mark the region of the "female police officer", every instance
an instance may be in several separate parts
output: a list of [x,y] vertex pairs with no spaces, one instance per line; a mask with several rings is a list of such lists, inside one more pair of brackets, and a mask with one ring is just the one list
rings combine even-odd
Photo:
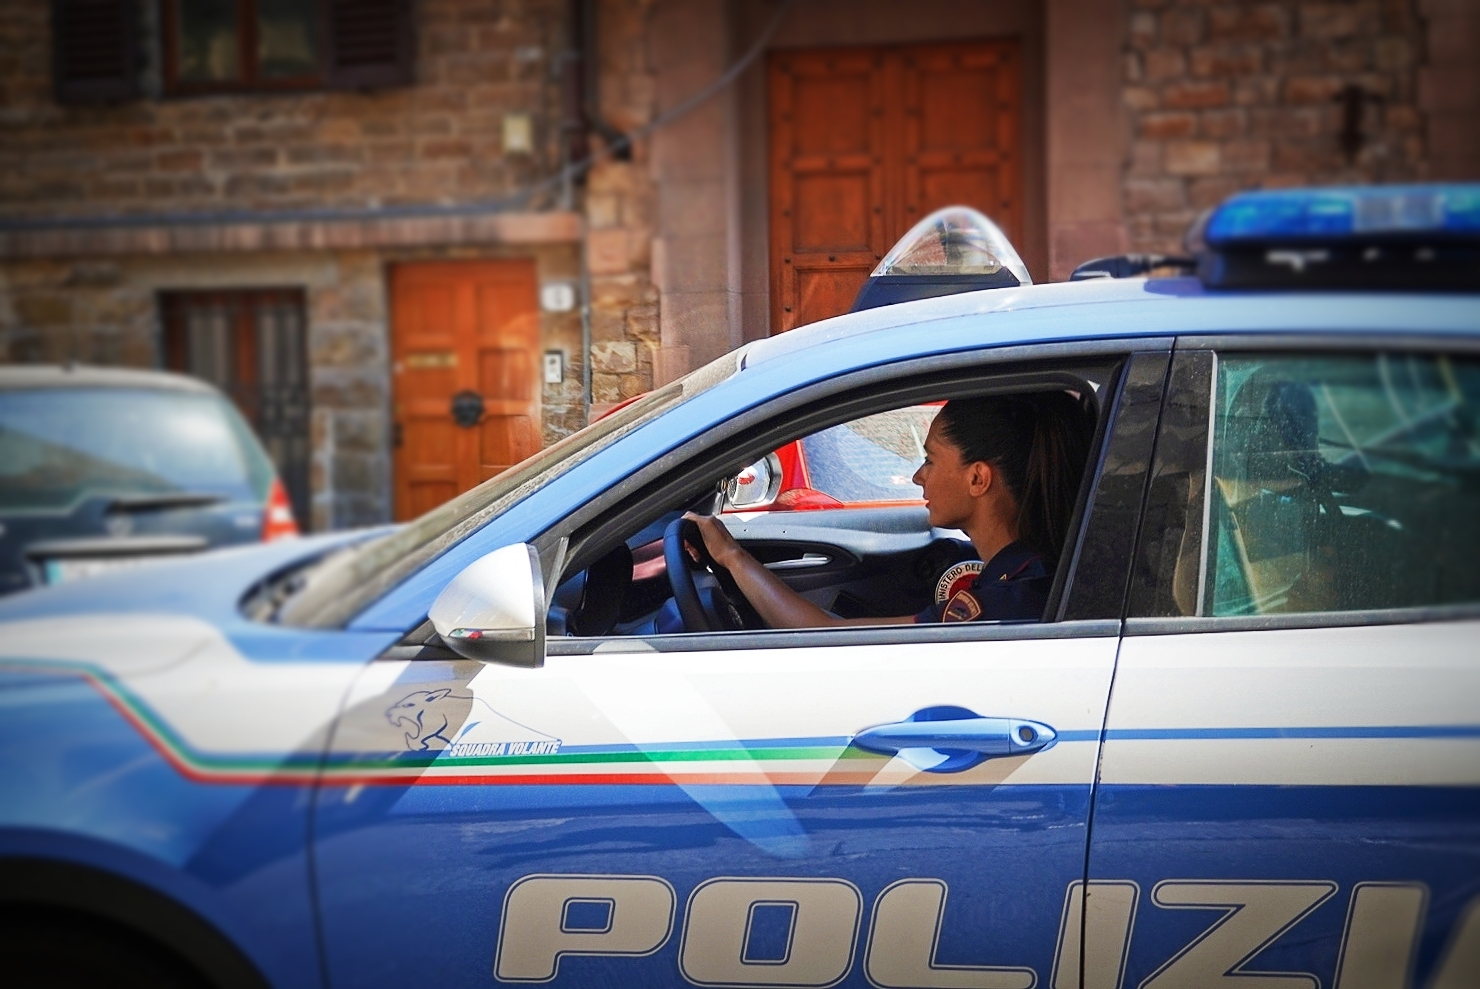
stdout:
[[986,566],[969,587],[915,615],[846,619],[830,614],[791,589],[740,546],[716,518],[691,515],[714,562],[727,569],[751,605],[774,628],[1020,619],[1039,620],[1046,604],[1054,563],[1060,555],[1085,463],[1091,422],[1076,400],[1065,392],[1014,396],[992,396],[948,401],[933,420],[925,444],[926,459],[912,480],[922,487],[932,527],[963,529]]

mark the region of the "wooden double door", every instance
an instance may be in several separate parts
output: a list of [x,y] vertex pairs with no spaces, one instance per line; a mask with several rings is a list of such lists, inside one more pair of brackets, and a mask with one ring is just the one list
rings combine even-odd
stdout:
[[540,337],[536,277],[533,260],[410,263],[395,266],[391,273],[395,516],[399,520],[415,517],[532,455],[541,447],[539,361]]
[[773,52],[769,59],[770,197],[772,331],[779,332],[847,311],[870,272],[895,241],[924,216],[941,206],[963,204],[983,211],[1016,243],[1021,235],[1021,54],[1016,39],[961,43]]

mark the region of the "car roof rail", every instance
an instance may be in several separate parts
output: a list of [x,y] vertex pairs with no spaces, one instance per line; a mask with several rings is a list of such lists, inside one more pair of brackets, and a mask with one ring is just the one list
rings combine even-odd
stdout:
[[1189,274],[1196,271],[1197,260],[1190,256],[1137,253],[1096,258],[1078,265],[1070,277],[1070,281],[1131,278],[1146,275],[1158,269],[1174,269],[1179,272]]

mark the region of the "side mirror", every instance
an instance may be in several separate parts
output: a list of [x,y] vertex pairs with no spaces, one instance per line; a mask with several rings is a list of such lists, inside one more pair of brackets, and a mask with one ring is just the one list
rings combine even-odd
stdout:
[[724,510],[745,510],[756,509],[770,504],[778,496],[782,478],[782,470],[779,458],[774,452],[747,467],[726,481],[724,495]]
[[533,547],[522,543],[501,548],[475,561],[458,574],[437,597],[429,611],[429,619],[447,647],[464,658],[528,667],[542,666],[545,652],[545,594],[539,559]]

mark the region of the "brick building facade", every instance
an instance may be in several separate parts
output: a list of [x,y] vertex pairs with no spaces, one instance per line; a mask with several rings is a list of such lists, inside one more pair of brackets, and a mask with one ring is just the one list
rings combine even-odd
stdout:
[[[1194,216],[1239,189],[1313,184],[1415,181],[1431,175],[1419,71],[1430,36],[1414,3],[1390,2],[1262,4],[1235,6],[1148,6],[1131,13],[1126,49],[1124,101],[1132,137],[1124,187],[1124,209],[1130,242],[1137,251],[1174,251]],[[1342,134],[1351,128],[1350,147],[1343,146]]]
[[[142,0],[138,95],[114,104],[62,105],[54,88],[52,18],[45,3],[4,4],[0,23],[0,360],[167,365],[167,302],[207,293],[290,290],[301,300],[310,447],[305,519],[316,529],[376,523],[397,515],[397,310],[390,273],[400,267],[455,260],[530,264],[539,286],[571,286],[577,306],[540,305],[537,349],[562,357],[564,379],[536,385],[540,440],[549,442],[581,425],[590,413],[671,379],[748,340],[773,333],[775,175],[773,82],[784,52],[921,53],[948,41],[1011,42],[1017,55],[1014,215],[1020,219],[1019,246],[1036,280],[1062,279],[1082,259],[1125,250],[1175,250],[1195,213],[1234,190],[1265,185],[1480,177],[1480,11],[1469,0],[1277,0],[1261,3],[1190,0],[1052,0],[1007,6],[983,0],[793,0],[411,0],[406,6],[413,46],[408,79],[382,88],[172,94],[160,39],[170,0]],[[561,164],[619,134],[634,135],[628,153],[601,156],[576,182],[559,182]],[[595,82],[573,111],[568,70],[579,17]],[[679,116],[673,113],[753,52],[734,80]]]

